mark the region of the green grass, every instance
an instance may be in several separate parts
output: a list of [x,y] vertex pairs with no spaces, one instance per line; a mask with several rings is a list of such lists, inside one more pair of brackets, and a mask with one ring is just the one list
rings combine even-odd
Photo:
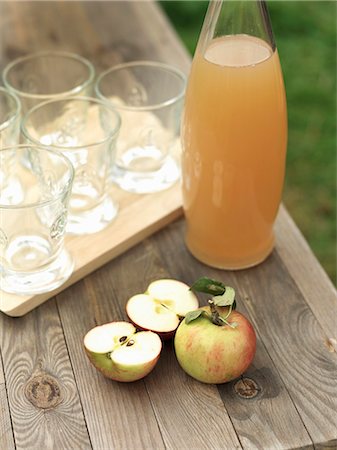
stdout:
[[[269,1],[268,5],[275,37],[282,65],[287,95],[289,131],[286,178],[283,201],[331,279],[336,282],[336,54],[336,15],[337,3],[333,1]],[[189,51],[193,55],[206,10],[208,1],[165,1],[161,3]]]

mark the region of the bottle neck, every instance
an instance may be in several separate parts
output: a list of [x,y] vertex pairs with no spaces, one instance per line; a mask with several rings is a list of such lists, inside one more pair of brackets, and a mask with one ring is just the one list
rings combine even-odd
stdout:
[[204,55],[211,42],[215,39],[223,36],[244,35],[258,38],[264,41],[271,49],[273,53],[276,47],[271,26],[271,22],[265,0],[211,0],[206,14],[196,50]]

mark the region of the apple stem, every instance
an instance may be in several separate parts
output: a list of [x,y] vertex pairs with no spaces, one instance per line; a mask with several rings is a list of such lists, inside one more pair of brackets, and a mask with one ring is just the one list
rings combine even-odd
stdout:
[[210,306],[211,310],[211,319],[212,323],[218,326],[222,326],[224,325],[224,321],[221,318],[217,310],[213,300],[209,299],[208,302]]

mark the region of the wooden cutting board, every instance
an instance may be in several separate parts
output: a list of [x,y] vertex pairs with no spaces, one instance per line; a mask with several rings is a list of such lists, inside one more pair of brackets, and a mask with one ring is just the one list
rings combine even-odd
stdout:
[[81,236],[66,236],[66,246],[74,258],[75,264],[74,271],[65,284],[53,291],[33,296],[20,296],[6,293],[0,289],[0,311],[10,316],[16,317],[24,315],[39,305],[76,282],[163,227],[181,215],[182,210],[181,187],[179,181],[174,186],[167,190],[153,194],[140,195],[127,193],[117,188],[113,188],[112,194],[119,204],[119,213],[115,220],[104,230],[96,234]]

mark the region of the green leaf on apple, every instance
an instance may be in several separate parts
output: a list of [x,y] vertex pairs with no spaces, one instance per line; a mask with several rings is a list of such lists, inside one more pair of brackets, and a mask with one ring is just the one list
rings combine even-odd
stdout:
[[232,306],[232,310],[236,310],[235,291],[232,287],[226,285],[219,281],[206,277],[201,277],[189,288],[193,291],[205,293],[213,295],[214,304],[217,306]]
[[226,286],[221,282],[205,277],[201,277],[192,285],[190,289],[197,292],[201,292],[213,295],[221,295],[225,292],[226,288]]
[[221,295],[214,296],[213,299],[215,305],[220,307],[229,306],[233,305],[233,304],[235,300],[235,291],[232,287],[226,286],[226,288],[225,292]]
[[185,319],[186,324],[188,324],[202,315],[205,311],[204,311],[200,309],[198,310],[191,311],[186,314]]

